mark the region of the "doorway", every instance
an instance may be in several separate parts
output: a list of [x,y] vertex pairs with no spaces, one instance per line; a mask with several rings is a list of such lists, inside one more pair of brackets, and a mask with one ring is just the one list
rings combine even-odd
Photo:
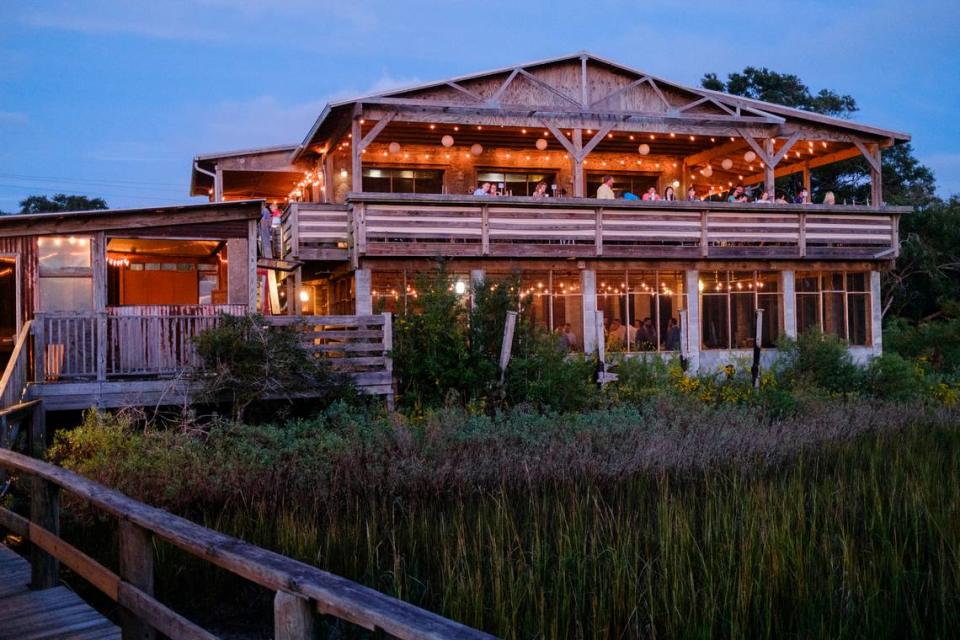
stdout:
[[14,255],[0,255],[0,373],[4,370],[15,345],[20,326],[21,305],[20,300],[19,267],[18,257]]

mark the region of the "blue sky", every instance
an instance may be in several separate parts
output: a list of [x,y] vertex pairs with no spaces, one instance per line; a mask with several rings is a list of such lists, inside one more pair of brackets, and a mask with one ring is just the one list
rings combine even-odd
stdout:
[[191,158],[199,153],[299,142],[327,100],[570,53],[582,49],[679,82],[696,84],[704,72],[729,73],[750,64],[798,74],[812,89],[828,88],[855,96],[861,108],[856,120],[912,134],[917,156],[935,171],[941,196],[960,192],[960,12],[955,2],[920,0],[907,4],[897,1],[717,2],[526,2],[401,2],[297,0],[27,1],[0,0],[0,210],[18,210],[17,202],[28,194],[62,192],[104,196],[114,208],[186,202]]

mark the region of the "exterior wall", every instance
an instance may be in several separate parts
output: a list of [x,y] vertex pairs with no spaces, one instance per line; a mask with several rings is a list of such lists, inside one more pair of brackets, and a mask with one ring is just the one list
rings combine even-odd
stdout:
[[37,292],[36,288],[38,263],[36,241],[35,237],[0,237],[0,254],[19,256],[19,289],[20,307],[18,316],[20,324],[32,318],[37,306]]
[[[456,146],[446,149],[441,146],[415,145],[403,145],[399,154],[390,154],[388,150],[389,140],[379,139],[368,147],[362,155],[362,164],[366,166],[431,169],[444,170],[444,192],[451,194],[471,194],[476,185],[478,169],[515,169],[531,172],[542,170],[557,173],[556,182],[569,196],[573,195],[572,163],[565,152],[555,140],[545,151],[535,150],[534,143],[540,135],[530,131],[530,149],[485,148],[479,156],[472,155],[468,147]],[[675,181],[682,182],[679,163],[675,157],[650,155],[641,158],[636,154],[594,153],[588,155],[584,168],[584,173],[624,172],[658,173],[660,192]],[[351,160],[349,147],[332,153],[332,196],[334,202],[344,203],[351,186]]]

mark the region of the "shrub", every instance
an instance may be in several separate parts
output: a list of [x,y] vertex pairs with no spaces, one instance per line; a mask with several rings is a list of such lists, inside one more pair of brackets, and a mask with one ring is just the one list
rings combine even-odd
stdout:
[[618,377],[616,381],[607,385],[605,390],[609,398],[616,402],[642,402],[676,387],[679,378],[683,375],[678,362],[668,362],[658,355],[657,356],[628,358],[616,357],[610,367]]
[[507,369],[505,394],[508,404],[514,405],[527,402],[541,409],[565,412],[582,410],[596,405],[600,395],[596,382],[597,362],[595,358],[586,358],[578,354],[569,354],[557,336],[522,322],[523,327],[515,345],[515,355],[511,360]]
[[242,421],[248,408],[252,403],[267,399],[278,400],[291,404],[298,395],[308,392],[312,400],[323,405],[335,398],[348,394],[351,386],[347,378],[332,372],[326,360],[311,353],[301,343],[299,327],[270,327],[260,315],[238,316],[223,315],[217,327],[202,332],[194,339],[202,362],[201,374],[204,386],[201,396],[202,401],[216,403],[224,399],[230,402],[234,421]]
[[940,322],[929,322],[913,325],[902,319],[895,319],[886,325],[884,335],[884,344],[885,348],[906,358],[923,362],[930,367],[932,371],[952,376],[960,376],[960,319],[955,318]]
[[777,376],[788,386],[811,386],[820,388],[831,393],[852,393],[859,389],[862,377],[860,368],[854,363],[845,343],[833,335],[814,332],[800,335],[796,340],[786,340],[780,344],[780,352],[775,368]]
[[875,397],[898,401],[910,401],[915,400],[923,396],[926,390],[925,377],[922,368],[895,353],[886,353],[870,361],[865,373],[866,387],[867,391]]

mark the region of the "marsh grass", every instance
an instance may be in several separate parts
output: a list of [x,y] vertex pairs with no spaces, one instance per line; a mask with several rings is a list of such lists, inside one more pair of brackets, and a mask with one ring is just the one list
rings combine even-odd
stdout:
[[[260,500],[206,515],[204,523],[507,638],[952,637],[960,622],[960,429],[941,425],[859,435],[771,465],[719,464],[699,469],[640,472],[615,479],[559,480],[491,488],[458,496],[394,499],[360,496],[319,513],[313,506]],[[186,564],[169,548],[159,555],[160,585],[181,600],[228,591],[241,600],[247,597],[228,579],[198,565]]]

